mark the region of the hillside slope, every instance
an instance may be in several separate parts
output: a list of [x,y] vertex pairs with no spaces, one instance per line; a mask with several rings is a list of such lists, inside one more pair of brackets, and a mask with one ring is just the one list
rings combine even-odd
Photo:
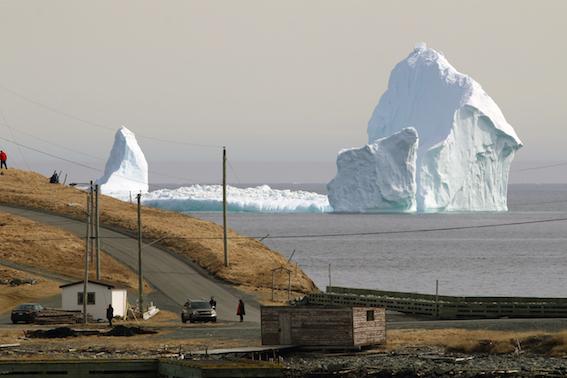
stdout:
[[[259,288],[270,288],[272,284],[272,268],[283,266],[292,270],[291,284],[294,291],[305,293],[311,292],[317,289],[312,280],[299,268],[294,264],[289,264],[283,256],[271,250],[257,240],[239,235],[233,231],[229,230],[230,267],[224,267],[223,252],[222,228],[215,224],[177,213],[153,208],[142,207],[143,238],[145,242],[152,242],[160,239],[158,244],[193,261],[216,277],[236,285]],[[49,184],[47,178],[34,172],[11,169],[0,177],[0,186],[2,190],[0,197],[0,204],[29,208],[79,219],[85,219],[86,199],[85,192],[68,186]],[[102,225],[134,234],[137,226],[136,206],[107,196],[100,196],[100,219]],[[277,277],[278,286],[287,286],[287,277]]]
[[[52,273],[80,280],[84,278],[84,254],[85,248],[83,240],[71,233],[57,228],[57,224],[49,225],[36,222],[23,217],[0,212],[0,261],[2,260],[24,266],[32,267],[47,273]],[[137,287],[137,274],[103,251],[102,250],[100,258],[104,268],[101,273],[101,279],[135,288]],[[94,264],[90,264],[89,274],[91,279],[95,278]]]

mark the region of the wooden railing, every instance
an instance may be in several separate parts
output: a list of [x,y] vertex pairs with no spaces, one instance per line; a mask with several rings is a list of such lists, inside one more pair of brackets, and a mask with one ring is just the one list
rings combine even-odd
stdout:
[[419,316],[442,319],[484,319],[508,317],[513,318],[554,318],[567,317],[567,298],[541,298],[519,297],[475,297],[439,296],[423,294],[338,287],[328,287],[326,293],[311,294],[306,297],[307,303],[317,305],[364,306],[384,307],[388,310]]

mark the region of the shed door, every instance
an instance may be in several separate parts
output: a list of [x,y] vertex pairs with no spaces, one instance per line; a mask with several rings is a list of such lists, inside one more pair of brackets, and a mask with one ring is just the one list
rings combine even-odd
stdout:
[[290,314],[288,313],[281,313],[279,316],[279,325],[280,341],[280,345],[289,345],[292,343],[291,340],[291,329]]

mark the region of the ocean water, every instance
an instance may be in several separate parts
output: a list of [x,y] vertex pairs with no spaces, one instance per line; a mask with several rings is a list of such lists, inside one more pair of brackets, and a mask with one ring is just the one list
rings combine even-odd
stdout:
[[[284,214],[228,213],[229,227],[245,235],[260,237],[268,234],[273,237],[263,240],[268,246],[288,256],[295,250],[293,260],[323,289],[329,282],[329,264],[332,285],[425,293],[435,293],[435,280],[439,280],[439,294],[457,295],[534,296],[567,297],[567,185],[511,185],[509,189],[509,212],[503,213],[399,214]],[[272,187],[298,189],[324,193],[324,185],[280,184]],[[195,217],[220,223],[222,219],[220,213],[192,213]],[[380,233],[373,235],[330,235],[329,234]]]

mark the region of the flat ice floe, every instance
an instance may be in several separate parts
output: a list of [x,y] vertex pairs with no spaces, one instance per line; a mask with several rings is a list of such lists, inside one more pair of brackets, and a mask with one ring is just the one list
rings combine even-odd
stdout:
[[[268,184],[255,187],[241,188],[227,186],[227,202],[229,211],[238,212],[290,213],[296,212],[301,213],[319,213],[332,211],[327,196],[313,192],[272,189]],[[222,211],[222,185],[193,185],[174,189],[160,189],[143,195],[142,200],[144,205],[180,212],[211,211]]]

